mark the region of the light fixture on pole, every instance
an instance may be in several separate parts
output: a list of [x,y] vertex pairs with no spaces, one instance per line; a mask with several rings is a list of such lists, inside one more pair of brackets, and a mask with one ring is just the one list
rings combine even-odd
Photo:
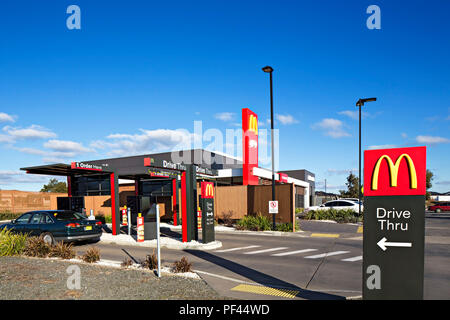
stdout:
[[358,185],[359,183],[358,190],[358,198],[359,210],[358,212],[360,216],[361,214],[361,195],[362,191],[361,178],[361,107],[367,102],[372,102],[377,100],[378,99],[374,97],[372,98],[359,99],[356,104],[359,108],[359,175],[358,180],[359,178]]
[[[272,174],[272,201],[275,201],[275,182],[274,161],[274,131],[273,110],[273,80],[272,78],[273,68],[269,66],[266,66],[262,68],[263,71],[270,74],[270,99],[271,127],[271,142]],[[275,230],[276,226],[275,218],[275,214],[273,214],[273,230]]]

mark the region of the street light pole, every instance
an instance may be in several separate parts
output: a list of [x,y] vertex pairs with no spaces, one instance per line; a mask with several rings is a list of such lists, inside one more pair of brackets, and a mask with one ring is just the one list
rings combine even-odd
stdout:
[[[272,162],[271,160],[272,166],[272,201],[275,201],[275,181],[274,160],[274,129],[273,108],[273,78],[272,76],[273,68],[269,66],[265,66],[267,67],[262,68],[263,71],[270,74],[270,98],[271,126],[271,154]],[[276,227],[275,214],[273,214],[273,229],[274,231]]]
[[361,214],[361,201],[362,195],[361,172],[361,122],[362,124],[361,117],[361,113],[362,115],[361,107],[365,105],[364,104],[365,102],[369,102],[376,101],[376,98],[368,98],[364,99],[359,99],[356,104],[359,108],[359,167],[358,188],[358,202],[359,208],[358,212],[360,216]]

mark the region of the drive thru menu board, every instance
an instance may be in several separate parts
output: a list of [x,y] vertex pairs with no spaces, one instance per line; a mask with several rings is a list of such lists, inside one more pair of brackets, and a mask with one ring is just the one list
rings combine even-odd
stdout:
[[202,239],[203,243],[207,243],[215,241],[215,234],[214,227],[215,223],[214,214],[214,183],[210,182],[201,182],[201,197],[202,219]]
[[413,147],[409,148],[370,150],[364,151],[364,219],[363,242],[363,299],[423,299],[424,257],[424,228],[426,181],[426,147]]

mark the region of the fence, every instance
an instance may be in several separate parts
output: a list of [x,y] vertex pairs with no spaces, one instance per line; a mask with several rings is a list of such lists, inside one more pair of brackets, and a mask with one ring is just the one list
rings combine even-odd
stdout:
[[[248,214],[253,215],[260,214],[264,216],[273,217],[268,212],[268,203],[272,198],[272,187],[269,185],[258,185],[256,186],[251,185],[247,186],[217,186],[215,192],[215,214],[218,219],[231,219],[235,220],[240,219]],[[294,187],[290,184],[285,184],[281,185],[276,185],[275,192],[275,196],[279,204],[279,212],[275,217],[277,223],[282,223],[293,222],[295,218],[295,208]]]
[[34,210],[49,210],[53,208],[56,209],[57,205],[57,197],[65,197],[68,195],[64,193],[49,193],[33,192],[13,190],[0,190],[0,212],[4,212],[21,213]]
[[[57,197],[67,197],[67,193],[58,193],[36,192],[12,190],[0,190],[0,212],[24,213],[28,211],[43,210],[57,210]],[[91,209],[93,209],[95,215],[111,216],[111,196],[84,196],[86,213],[89,214]],[[172,219],[171,197],[162,196],[157,198],[157,201],[160,206],[160,212],[162,219]],[[126,204],[126,200],[127,196],[135,195],[134,187],[120,186],[119,191],[120,207],[123,208]]]

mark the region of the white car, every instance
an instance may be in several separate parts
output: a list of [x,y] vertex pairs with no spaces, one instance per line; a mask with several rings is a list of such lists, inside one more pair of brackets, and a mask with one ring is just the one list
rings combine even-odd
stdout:
[[[335,209],[352,209],[356,212],[360,211],[359,210],[359,203],[352,200],[339,199],[337,200],[328,201],[320,206],[313,206],[309,207],[307,211],[316,210],[328,210],[332,208]],[[363,206],[361,203],[361,212],[363,212]]]

